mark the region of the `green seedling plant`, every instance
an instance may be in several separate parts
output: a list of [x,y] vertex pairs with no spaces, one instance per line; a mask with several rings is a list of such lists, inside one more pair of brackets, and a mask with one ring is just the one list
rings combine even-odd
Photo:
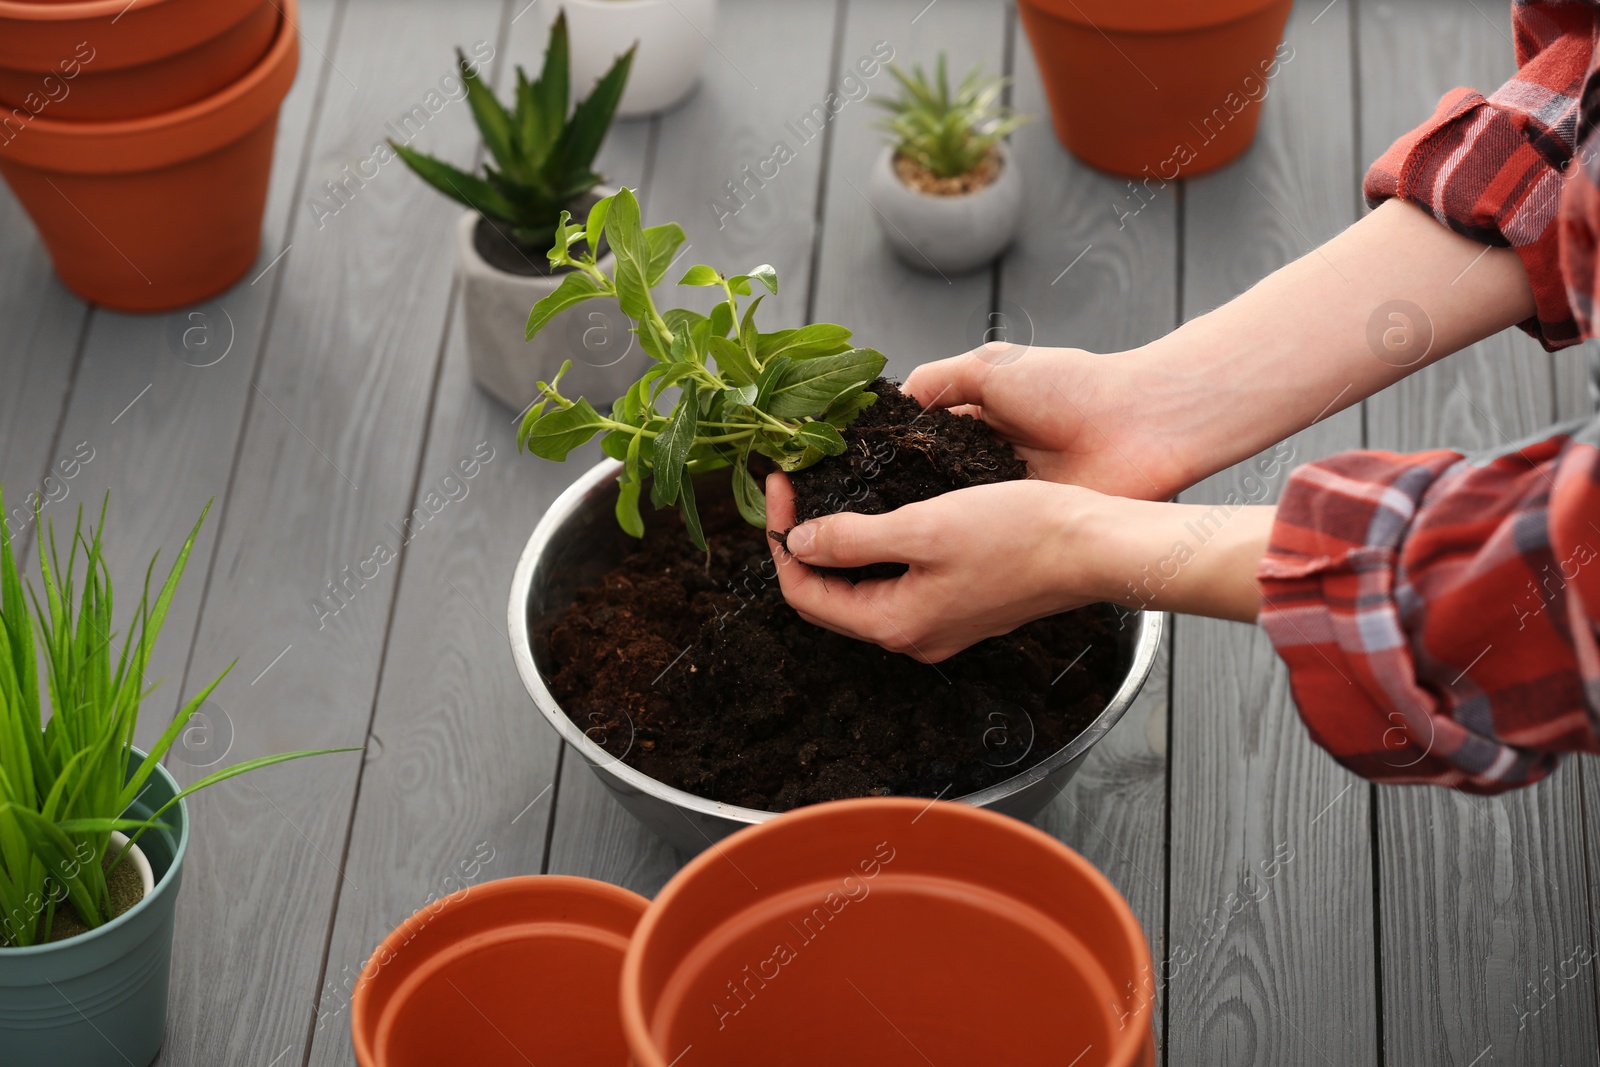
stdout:
[[[707,549],[695,502],[692,475],[730,468],[733,496],[744,519],[765,528],[765,498],[749,467],[752,454],[762,455],[784,471],[799,470],[847,448],[841,431],[877,398],[865,388],[880,375],[886,360],[877,350],[850,346],[850,330],[827,322],[763,333],[754,323],[758,307],[779,289],[775,269],[764,264],[742,274],[725,274],[706,264],[691,266],[677,284],[711,288],[720,294],[709,315],[679,307],[659,310],[651,291],[664,280],[685,235],[676,224],[643,228],[635,194],[626,188],[596,204],[583,224],[570,223],[565,212],[549,257],[553,265],[572,268],[558,289],[533,307],[526,331],[530,339],[563,310],[589,299],[610,298],[633,323],[639,345],[653,362],[604,415],[583,398],[569,399],[558,388],[570,360],[550,383],[540,382],[541,399],[523,416],[518,442],[539,457],[559,461],[599,433],[604,452],[623,463],[616,513],[621,528],[637,538],[645,531],[639,505],[646,478],[655,507],[678,506],[694,544]],[[595,262],[602,234],[616,261],[609,277]],[[668,407],[664,395],[675,387],[676,398]]]
[[888,68],[902,90],[895,98],[876,100],[877,105],[892,112],[878,125],[890,134],[895,151],[943,179],[974,173],[993,152],[997,143],[1030,119],[998,104],[1008,80],[999,76],[987,77],[975,66],[952,92],[949,82],[945,54],[939,54],[934,77],[930,80],[919,63],[908,73],[895,64]]
[[[205,776],[144,819],[126,815],[165,755],[227,671],[184,704],[136,769],[131,769],[133,742],[142,702],[155,687],[144,684],[149,659],[206,512],[192,529],[160,589],[151,597],[152,560],[126,635],[119,641],[112,628],[113,588],[102,548],[105,507],[97,528],[85,532],[81,507],[66,557],[57,548],[53,523],[39,544],[42,594],[20,576],[9,527],[0,532],[0,946],[24,947],[49,941],[59,906],[68,901],[84,924],[95,928],[112,919],[105,861],[112,830],[128,834],[133,844],[184,796],[254,769],[323,752],[293,752],[250,759]],[[113,857],[112,867],[125,860],[127,847]],[[42,686],[36,652],[43,650]],[[43,694],[49,697],[48,722]]]
[[467,101],[493,163],[485,163],[482,178],[391,140],[388,144],[409,167],[441,193],[504,225],[513,239],[528,248],[545,248],[551,243],[563,209],[603,180],[592,165],[613,119],[631,68],[634,48],[621,55],[584,100],[579,101],[569,114],[569,49],[564,11],[553,23],[540,77],[531,82],[518,66],[514,107],[508,110],[482,82],[475,67],[457,49],[458,65]]

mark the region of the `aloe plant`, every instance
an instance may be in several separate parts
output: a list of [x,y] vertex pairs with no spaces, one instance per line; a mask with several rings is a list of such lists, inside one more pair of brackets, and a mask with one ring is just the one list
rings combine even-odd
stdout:
[[569,115],[569,51],[564,11],[553,23],[540,77],[531,82],[519,65],[514,106],[508,110],[482,82],[476,70],[457,49],[458,65],[471,111],[494,164],[485,164],[482,178],[391,140],[389,145],[409,167],[440,192],[503,224],[515,241],[535,249],[550,245],[562,210],[603,180],[592,168],[624,90],[636,46],[620,56],[585,99],[578,102]]
[[[683,307],[659,311],[651,292],[665,277],[685,236],[676,223],[643,228],[635,193],[625,188],[596,204],[583,224],[572,223],[564,211],[549,258],[553,265],[572,268],[558,288],[533,307],[526,331],[530,338],[568,307],[594,298],[613,298],[634,324],[639,343],[654,361],[604,416],[584,398],[568,399],[558,389],[569,360],[551,383],[540,382],[541,399],[523,416],[518,443],[540,457],[559,461],[600,432],[603,451],[624,463],[616,512],[621,527],[635,537],[644,534],[639,503],[647,476],[655,507],[678,506],[695,545],[706,548],[694,498],[692,474],[730,467],[734,499],[746,521],[765,527],[764,494],[748,468],[752,452],[768,458],[782,470],[795,471],[846,449],[841,431],[877,398],[865,388],[880,375],[886,359],[874,349],[851,347],[849,329],[825,322],[765,333],[754,325],[760,302],[779,291],[776,270],[765,264],[741,274],[725,274],[705,264],[690,266],[678,284],[718,289],[722,296],[708,316]],[[616,260],[609,277],[595,262],[602,233]],[[662,412],[663,394],[676,386],[676,400]],[[766,290],[741,307],[757,285]]]
[[[127,817],[129,808],[173,743],[227,671],[186,702],[131,776],[132,745],[142,702],[155,687],[144,684],[150,656],[205,515],[204,510],[152,601],[150,583],[156,560],[147,569],[143,592],[119,647],[112,625],[112,584],[101,546],[105,506],[98,527],[85,534],[81,506],[66,559],[57,548],[53,524],[39,542],[42,595],[21,579],[9,529],[0,530],[0,945],[25,946],[48,941],[59,905],[69,900],[78,917],[92,929],[111,919],[104,862],[112,830],[128,833],[134,842],[182,797],[247,771],[322,752],[291,752],[244,761],[201,778],[146,819]],[[43,692],[36,657],[36,636],[44,659]],[[50,714],[46,723],[43,694],[48,694]],[[113,857],[113,867],[125,858],[126,848]]]
[[892,135],[892,142],[898,154],[924,167],[939,178],[950,178],[972,173],[988,158],[999,141],[1030,119],[997,103],[1008,80],[1002,77],[984,77],[980,67],[974,67],[952,93],[948,80],[946,56],[939,54],[934,78],[930,80],[919,63],[909,73],[892,63],[888,68],[902,89],[897,97],[875,102],[893,113],[878,126]]

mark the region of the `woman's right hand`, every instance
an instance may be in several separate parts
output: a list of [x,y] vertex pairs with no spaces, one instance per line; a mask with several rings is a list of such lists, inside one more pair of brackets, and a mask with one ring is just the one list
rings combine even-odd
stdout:
[[1134,369],[1141,361],[1137,352],[1103,355],[1067,348],[1020,346],[997,340],[964,354],[920,365],[906,380],[904,390],[926,408],[950,408],[982,418],[1025,459],[1034,475],[1048,481],[1077,484],[1108,494],[1150,500],[1165,500],[1187,485],[1188,472],[1166,443],[1173,438],[1141,428],[1141,414],[1148,411],[1152,381],[1148,375],[1135,386]]

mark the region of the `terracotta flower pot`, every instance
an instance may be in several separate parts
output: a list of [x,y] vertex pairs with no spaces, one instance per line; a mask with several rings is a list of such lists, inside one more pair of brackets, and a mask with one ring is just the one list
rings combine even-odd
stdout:
[[867,798],[806,807],[734,835],[692,861],[665,887],[639,923],[622,970],[622,1013],[631,1052],[638,1067],[666,1067],[677,1060],[700,1067],[782,1062],[922,1067],[926,1064],[1005,1064],[1011,1067],[1123,1067],[1154,1062],[1149,1003],[1150,955],[1137,919],[1110,883],[1075,851],[1019,821],[961,804],[902,798]]
[[416,913],[386,938],[365,964],[352,998],[352,1029],[356,1056],[362,1067],[436,1067],[443,1064],[472,1064],[478,1067],[576,1064],[623,1067],[627,1050],[618,1013],[617,991],[624,952],[647,900],[624,889],[594,880],[557,876],[523,876],[475,885]]
[[1167,180],[1203,173],[1226,164],[1247,149],[1255,134],[1260,107],[1281,64],[1293,58],[1292,48],[1278,46],[1293,0],[1140,0],[1019,0],[1019,11],[1039,67],[1059,140],[1084,162],[1116,174]]
[[196,302],[226,289],[249,269],[257,255],[280,104],[293,82],[298,60],[295,0],[282,0],[283,16],[269,52],[243,77],[203,100],[159,115],[114,122],[69,122],[36,117],[12,140],[0,139],[0,172],[34,221],[64,284],[86,300],[125,311],[162,311]]
[[247,73],[267,51],[278,28],[280,5],[271,0],[74,0],[69,2],[0,0],[0,140],[19,133],[33,118],[100,120],[137,117],[167,111],[212,95]]

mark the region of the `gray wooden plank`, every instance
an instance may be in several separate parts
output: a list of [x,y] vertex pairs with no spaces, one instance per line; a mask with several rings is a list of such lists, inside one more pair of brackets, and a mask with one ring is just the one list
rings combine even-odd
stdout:
[[[1113,353],[1132,349],[1169,331],[1177,317],[1178,212],[1175,189],[1162,190],[1136,215],[1119,219],[1119,213],[1134,209],[1127,182],[1092,170],[1066,153],[1054,136],[1033,53],[1021,27],[1013,25],[1014,106],[1037,119],[1012,136],[1012,147],[1027,182],[1026,221],[1017,244],[1001,265],[998,312],[1011,340]],[[1084,855],[1112,881],[1129,902],[1145,930],[1157,968],[1166,951],[1167,815],[1170,642],[1138,699],[1119,725],[1091,750],[1075,777],[1037,820],[1038,825]],[[1159,1013],[1164,992],[1153,974],[1150,991]],[[1158,1017],[1155,1024],[1158,1040],[1164,1032]]]
[[[1167,1024],[1173,1063],[1372,1063],[1378,1051],[1368,789],[1313,744],[1294,712],[1285,671],[1259,628],[1184,617],[1175,626]],[[1349,7],[1298,4],[1284,36],[1294,52],[1285,56],[1265,102],[1258,141],[1250,153],[1223,171],[1187,183],[1183,307],[1192,315],[1224,302],[1276,267],[1303,255],[1353,222],[1355,208]],[[1359,412],[1350,409],[1293,436],[1294,464],[1285,464],[1270,488],[1275,497],[1291,466],[1360,444]],[[1249,465],[1239,465],[1182,494],[1185,501],[1215,503],[1232,493],[1252,500]]]
[[[353,577],[405,515],[415,481],[451,294],[454,209],[393,161],[333,202],[323,182],[345,180],[414,105],[425,110],[452,67],[449,44],[495,41],[503,5],[493,0],[448,5],[354,0],[341,10],[309,159],[304,196],[291,207],[290,254],[273,269],[282,273],[270,328],[248,399],[243,436],[216,538],[187,679],[192,688],[238,658],[240,671],[217,694],[236,727],[231,760],[292,748],[361,744],[366,738],[399,565],[380,561],[376,578]],[[361,756],[344,755],[281,767],[227,783],[198,798],[179,927],[207,935],[177,939],[167,1063],[303,1061],[311,1031],[316,990],[335,894],[362,892],[340,869]],[[415,144],[450,158],[469,157],[477,142],[464,105],[451,101],[423,123]],[[349,582],[346,600],[330,618],[313,607],[332,581]],[[218,966],[218,951],[249,966]],[[325,207],[320,228],[311,197]],[[181,779],[198,773],[174,763]]]
[[885,68],[866,80],[855,65],[874,60],[874,48],[885,42],[893,51],[893,62],[908,69],[918,62],[930,71],[940,51],[948,53],[951,76],[957,80],[978,63],[992,76],[1004,72],[1006,20],[1001,9],[980,0],[941,3],[921,14],[927,0],[878,0],[849,4],[839,63],[839,80],[857,96],[834,120],[812,317],[818,321],[842,323],[855,331],[854,342],[879,348],[889,359],[888,373],[902,379],[920,363],[976,347],[991,326],[994,268],[948,277],[910,269],[896,258],[881,234],[879,213],[867,195],[870,173],[884,147],[884,134],[873,127],[885,113],[875,102],[898,95],[898,87]]
[[[1594,969],[1586,967],[1558,992],[1535,995],[1532,987],[1561,965],[1578,945],[1595,946],[1586,891],[1581,776],[1570,769],[1531,789],[1492,799],[1433,789],[1380,789],[1379,830],[1385,1033],[1388,1056],[1394,1062],[1488,1062],[1533,1064],[1593,1062],[1597,1045]],[[1359,15],[1363,70],[1363,158],[1373,159],[1397,136],[1426,117],[1443,91],[1465,83],[1490,92],[1515,69],[1504,11],[1474,12],[1440,1],[1420,4],[1363,4]],[[1537,429],[1569,401],[1555,395],[1550,361],[1531,340],[1513,329],[1456,355],[1368,402],[1368,446],[1398,450],[1492,445]]]
[[[788,137],[783,125],[821,101],[827,89],[834,38],[834,5],[762,5],[751,0],[735,0],[721,4],[713,52],[708,55],[701,88],[684,105],[660,118],[655,159],[644,194],[647,223],[680,222],[688,237],[679,267],[707,261],[725,269],[742,269],[768,261],[780,272],[780,292],[761,306],[767,329],[803,322],[822,154],[820,141],[796,148],[795,158],[761,189],[750,185],[750,200],[720,228],[709,205],[728,196],[723,184],[741,177],[740,168],[770,156],[774,139]],[[654,837],[612,800],[582,760],[568,751],[562,774],[548,864],[548,872],[595,877],[652,894],[684,860]],[[698,294],[673,293],[687,307]]]
[[[155,553],[168,564],[209,499],[220,502],[228,485],[281,261],[272,273],[261,273],[281,251],[296,203],[294,199],[319,88],[328,71],[318,60],[316,48],[328,48],[334,21],[334,0],[309,0],[301,5],[302,67],[281,110],[260,253],[252,270],[230,290],[200,305],[160,315],[127,315],[98,308],[86,332],[78,389],[63,421],[62,448],[92,456],[68,485],[70,505],[94,514],[109,491],[107,561],[124,579],[126,596]],[[221,510],[214,508],[198,541],[154,655],[148,678],[163,685],[147,703],[136,741],[147,746],[158,737],[180,702],[179,685],[192,643]],[[196,766],[213,763],[232,731],[225,700],[208,706],[169,760]],[[56,512],[57,527],[71,518],[69,511]]]
[[[545,508],[573,477],[599,458],[590,450],[558,467],[517,451],[515,416],[471,382],[459,301],[452,319],[418,493],[437,488],[461,461],[489,446],[494,456],[472,480],[457,479],[461,496],[407,548],[372,728],[372,746],[351,831],[346,871],[362,891],[343,891],[320,986],[311,1064],[353,1064],[348,1001],[367,956],[387,933],[430,900],[484,880],[542,871],[552,812],[557,811],[559,738],[533,706],[513,665],[504,621],[510,577],[523,545]],[[651,122],[618,123],[607,140],[598,168],[614,183],[641,185]],[[531,15],[514,26],[496,74],[505,85],[512,61],[537,70],[544,45],[543,28]]]
[[56,514],[71,495],[75,478],[62,477],[67,470],[76,473],[71,446],[60,456],[56,436],[72,384],[89,309],[57,281],[47,254],[25,212],[7,188],[0,183],[0,276],[8,280],[0,292],[0,487],[5,490],[5,507],[0,519],[8,525],[20,549],[32,543],[32,501],[37,496],[47,514]]

